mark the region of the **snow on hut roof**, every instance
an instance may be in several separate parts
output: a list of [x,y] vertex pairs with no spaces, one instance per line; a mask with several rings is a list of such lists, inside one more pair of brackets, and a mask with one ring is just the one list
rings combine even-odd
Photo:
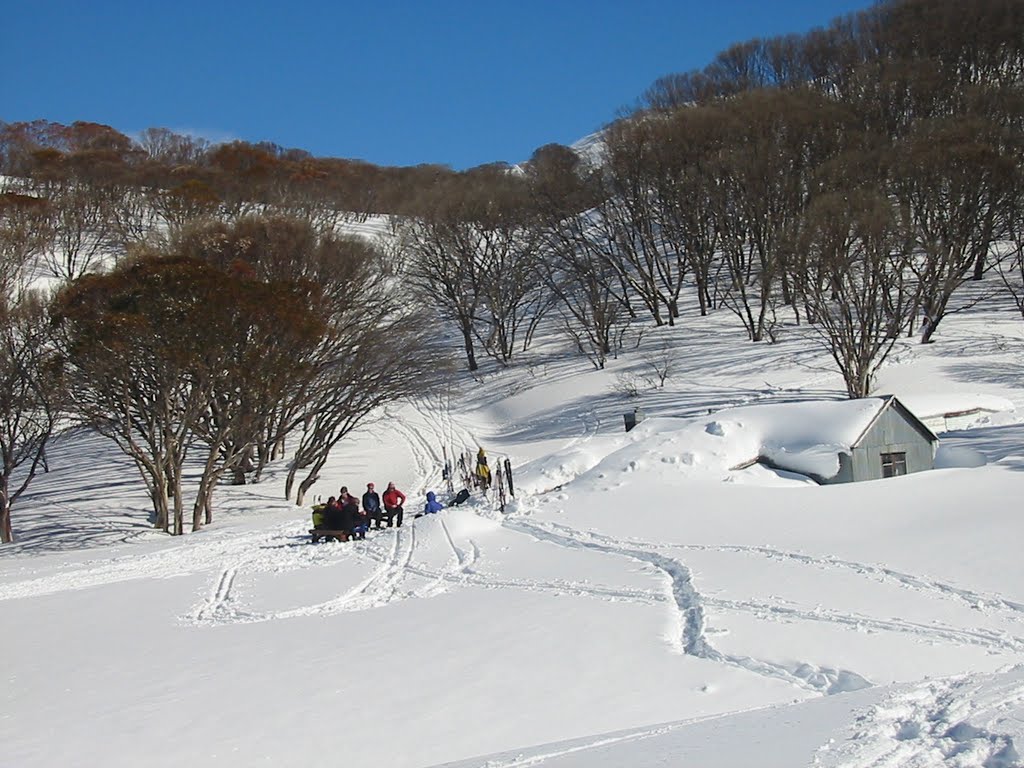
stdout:
[[738,426],[757,435],[758,451],[750,460],[761,458],[766,459],[778,467],[810,476],[825,478],[833,477],[840,470],[839,453],[848,453],[886,405],[887,398],[874,397],[843,401],[819,401],[748,406],[729,410],[718,414]]
[[[761,460],[776,467],[814,478],[831,478],[839,472],[839,453],[849,453],[889,401],[896,401],[890,397],[875,397],[840,401],[814,401],[749,405],[729,409],[692,419],[650,418],[628,433],[595,438],[550,455],[541,465],[531,466],[523,479],[524,487],[549,488],[590,474],[599,480],[612,472],[631,472],[644,467],[670,475],[721,481],[731,479],[733,472]],[[922,436],[931,434],[922,424]]]

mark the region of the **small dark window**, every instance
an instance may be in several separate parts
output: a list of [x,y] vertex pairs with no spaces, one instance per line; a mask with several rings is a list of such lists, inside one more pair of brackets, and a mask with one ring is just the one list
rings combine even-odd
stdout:
[[905,451],[898,453],[881,453],[882,477],[892,477],[907,474],[906,457]]

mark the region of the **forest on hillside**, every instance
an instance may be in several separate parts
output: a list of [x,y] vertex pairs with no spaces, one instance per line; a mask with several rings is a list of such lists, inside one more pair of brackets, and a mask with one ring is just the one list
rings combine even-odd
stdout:
[[[1024,1],[888,0],[804,34],[733,44],[701,71],[667,74],[639,96],[636,108],[604,129],[597,160],[560,145],[541,146],[522,166],[488,165],[458,173],[439,166],[387,168],[265,144],[218,144],[153,127],[134,139],[96,123],[0,123],[0,459],[0,541],[12,540],[11,508],[44,460],[46,443],[60,429],[82,424],[110,438],[136,463],[151,495],[157,527],[181,534],[187,515],[181,480],[187,456],[198,455],[204,468],[190,512],[193,530],[211,521],[217,482],[255,480],[270,460],[290,458],[288,493],[300,504],[331,449],[380,405],[445,385],[449,365],[432,329],[440,318],[455,327],[467,368],[476,372],[482,354],[500,366],[513,365],[544,318],[555,320],[579,354],[600,369],[646,327],[684,324],[684,304],[702,315],[726,311],[751,342],[774,341],[784,324],[806,324],[827,346],[852,398],[870,394],[875,373],[899,337],[918,334],[928,344],[945,318],[970,302],[1011,300],[1024,318],[1024,175]],[[345,234],[347,225],[386,216],[391,236],[376,242]]]

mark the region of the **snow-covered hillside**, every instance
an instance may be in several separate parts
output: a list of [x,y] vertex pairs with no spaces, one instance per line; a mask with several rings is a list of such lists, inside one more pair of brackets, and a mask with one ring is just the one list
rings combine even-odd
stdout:
[[[50,451],[50,466],[14,511],[18,543],[0,549],[0,608],[4,630],[0,730],[3,766],[165,766],[571,766],[1017,766],[1024,762],[1024,526],[1018,506],[1024,486],[1023,330],[1018,317],[978,309],[948,318],[932,346],[901,341],[878,385],[929,418],[983,407],[942,438],[943,469],[880,481],[824,487],[761,467],[731,469],[780,431],[826,440],[831,423],[825,408],[758,410],[756,405],[841,398],[844,387],[826,355],[798,328],[786,329],[776,345],[753,345],[724,313],[651,334],[650,344],[674,344],[674,371],[664,385],[626,399],[620,382],[643,374],[647,344],[597,373],[550,335],[515,368],[465,379],[459,392],[393,409],[338,449],[313,494],[396,481],[415,512],[427,490],[442,491],[442,447],[487,448],[493,460],[508,457],[516,470],[517,494],[504,511],[478,493],[465,505],[349,544],[308,544],[309,513],[282,500],[282,466],[258,485],[219,489],[215,524],[200,533],[172,539],[148,529],[146,497],[130,465],[93,434],[68,434]],[[625,434],[622,414],[643,408],[649,421]]]

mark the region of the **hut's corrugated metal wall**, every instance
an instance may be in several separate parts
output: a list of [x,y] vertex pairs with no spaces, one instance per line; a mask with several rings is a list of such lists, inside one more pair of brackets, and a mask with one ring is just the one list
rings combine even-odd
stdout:
[[855,481],[883,478],[881,453],[905,453],[907,474],[934,468],[934,446],[916,427],[906,420],[897,407],[886,407],[853,449],[851,459],[852,475],[851,479]]

